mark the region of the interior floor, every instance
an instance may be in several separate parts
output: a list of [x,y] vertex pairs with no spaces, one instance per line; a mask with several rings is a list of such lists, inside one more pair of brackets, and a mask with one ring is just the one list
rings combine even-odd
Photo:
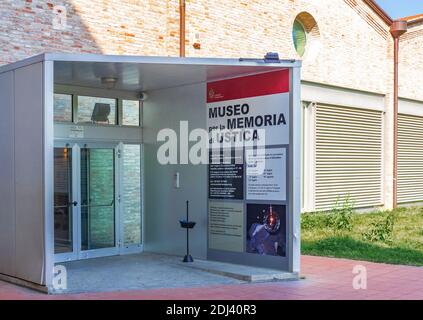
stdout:
[[193,268],[183,263],[181,257],[146,253],[140,254],[116,256],[99,258],[60,263],[66,267],[67,277],[67,289],[54,292],[58,293],[104,292],[111,291],[123,291],[163,288],[192,287],[196,287],[227,284],[235,284],[246,283],[243,281],[220,275],[210,273],[202,270]]

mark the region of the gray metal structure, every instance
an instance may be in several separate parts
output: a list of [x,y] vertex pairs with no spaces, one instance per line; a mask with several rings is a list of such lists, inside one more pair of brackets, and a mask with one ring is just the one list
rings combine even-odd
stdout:
[[[56,128],[53,119],[53,96],[57,87],[73,87],[86,94],[102,88],[101,77],[113,76],[119,79],[114,90],[125,96],[137,97],[140,92],[148,92],[149,98],[143,104],[143,127],[140,135],[133,131],[128,138],[131,142],[136,142],[138,136],[144,150],[144,190],[143,242],[145,251],[174,254],[184,254],[184,233],[176,222],[184,216],[185,201],[190,200],[191,218],[197,222],[197,226],[191,234],[193,256],[200,258],[207,258],[207,166],[186,164],[162,166],[157,162],[156,153],[159,144],[156,138],[158,131],[164,128],[179,130],[179,121],[188,119],[190,128],[206,128],[206,82],[286,68],[291,69],[291,131],[289,155],[290,206],[288,224],[289,236],[287,272],[299,272],[300,268],[300,122],[300,61],[282,61],[278,63],[269,63],[259,60],[155,57],[62,54],[42,54],[31,58],[0,67],[0,206],[0,277],[13,281],[22,281],[47,290],[53,285],[54,252],[53,197],[53,161],[55,139],[66,137],[66,126]],[[106,139],[121,141],[122,129],[116,127],[116,131],[103,129],[102,136]],[[173,186],[174,172],[180,172],[181,187],[177,189]]]

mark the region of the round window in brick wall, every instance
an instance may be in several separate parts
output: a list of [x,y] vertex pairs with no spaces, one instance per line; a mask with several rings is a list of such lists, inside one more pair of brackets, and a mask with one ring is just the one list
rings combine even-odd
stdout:
[[311,14],[306,12],[302,12],[297,15],[294,21],[292,29],[292,33],[293,43],[296,51],[300,57],[302,57],[307,54],[308,55],[317,55],[320,48],[320,31],[318,25],[316,21]]
[[297,52],[301,57],[304,55],[307,42],[307,37],[305,29],[303,25],[299,21],[295,20],[294,23],[292,34],[294,45],[295,48]]

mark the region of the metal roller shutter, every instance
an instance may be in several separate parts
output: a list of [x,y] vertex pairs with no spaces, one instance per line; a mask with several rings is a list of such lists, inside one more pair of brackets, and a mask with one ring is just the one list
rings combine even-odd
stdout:
[[398,120],[398,203],[406,203],[423,201],[423,117],[404,115],[399,115]]
[[348,194],[357,208],[377,206],[382,205],[382,113],[377,111],[343,107],[320,105],[316,105],[315,148],[315,210],[326,210],[332,208],[339,195],[342,201]]

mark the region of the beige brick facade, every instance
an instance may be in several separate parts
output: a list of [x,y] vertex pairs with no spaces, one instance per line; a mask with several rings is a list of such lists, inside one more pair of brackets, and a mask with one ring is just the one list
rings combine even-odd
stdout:
[[410,25],[408,32],[401,38],[400,47],[400,64],[399,68],[400,76],[400,96],[403,97],[423,101],[423,21],[416,24]]
[[[188,40],[192,42],[198,32],[202,49],[196,51],[190,42],[187,53],[191,56],[260,57],[267,51],[276,51],[284,58],[299,58],[292,43],[292,24],[299,13],[306,11],[314,17],[319,27],[319,49],[306,53],[303,66],[303,79],[306,80],[382,93],[386,91],[388,38],[390,40],[389,29],[376,14],[363,5],[359,9],[350,7],[346,1],[340,0],[298,1],[223,1],[213,0],[209,1],[191,0],[187,7]],[[375,20],[370,22],[361,16],[362,9]]]
[[[0,41],[1,47],[0,64],[8,63],[40,53],[45,52],[89,53],[140,55],[177,55],[179,51],[179,19],[179,0],[167,1],[119,0],[3,0],[0,3]],[[59,19],[62,14],[66,17],[65,26],[63,30],[54,27],[54,19]]]
[[[255,0],[228,1],[210,0],[186,0],[187,45],[187,56],[212,57],[260,57],[267,51],[277,51],[284,58],[299,58],[292,43],[292,24],[298,14],[305,11],[312,15],[318,24],[318,34],[315,46],[307,52],[304,58],[303,79],[310,81],[380,93],[388,93],[391,85],[392,40],[389,32],[389,28],[377,14],[361,0],[321,0],[317,1],[303,0],[265,1]],[[61,52],[177,56],[179,51],[179,0],[137,0],[2,0],[0,4],[0,64],[8,63],[43,52]],[[416,79],[423,80],[423,29],[420,24],[413,27],[402,41],[401,72],[401,95],[408,98],[423,100],[423,94]],[[66,18],[66,27],[62,30],[54,28],[54,19],[63,14]],[[194,48],[194,44],[200,45],[199,49]]]
[[[282,58],[300,59],[294,48],[292,37],[293,22],[299,14],[311,17],[317,24],[312,31],[312,45],[309,45],[303,58],[302,78],[305,82],[322,84],[334,88],[338,87],[366,94],[370,93],[384,97],[383,142],[383,197],[386,208],[392,203],[393,121],[393,41],[389,31],[389,26],[380,15],[369,6],[366,0],[234,0],[186,0],[186,55],[192,57],[248,57],[261,58],[266,52],[273,51],[278,52]],[[130,55],[179,56],[179,0],[1,0],[0,5],[0,64],[5,64],[44,52],[91,53]],[[411,24],[408,32],[402,37],[400,45],[400,96],[423,106],[423,22]],[[347,96],[344,104],[357,107]]]

